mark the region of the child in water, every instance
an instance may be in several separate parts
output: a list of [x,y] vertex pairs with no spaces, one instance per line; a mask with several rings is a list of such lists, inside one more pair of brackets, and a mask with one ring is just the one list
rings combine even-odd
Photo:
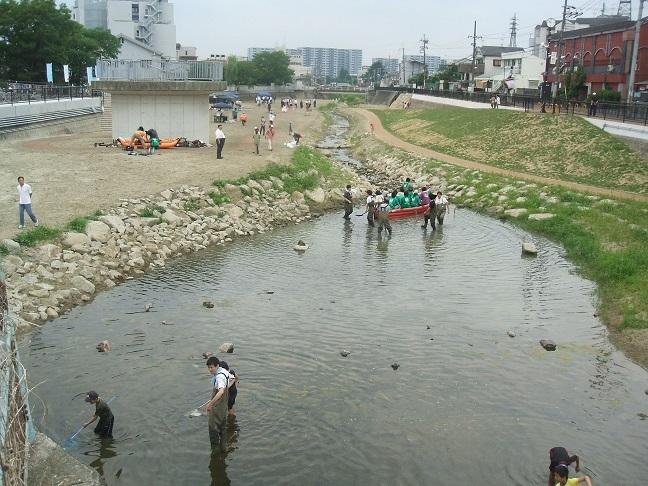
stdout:
[[592,486],[591,480],[589,476],[585,476],[576,478],[568,478],[569,473],[567,465],[561,464],[555,467],[555,472],[558,481],[555,486],[576,486],[580,483],[583,482],[587,484],[587,486]]

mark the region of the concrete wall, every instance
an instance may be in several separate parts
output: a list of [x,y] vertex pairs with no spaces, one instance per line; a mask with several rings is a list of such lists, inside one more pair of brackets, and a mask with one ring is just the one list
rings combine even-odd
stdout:
[[132,94],[117,92],[112,92],[112,99],[113,119],[112,117],[113,138],[122,137],[130,137],[139,125],[143,126],[147,129],[152,127],[156,129],[161,138],[185,137],[190,140],[197,139],[208,141],[210,136],[209,129],[209,103],[207,94],[160,93],[144,94]]
[[101,98],[92,98],[65,100],[58,101],[54,100],[45,102],[41,102],[23,103],[11,105],[0,105],[0,119],[35,115],[87,108],[94,107],[100,110],[101,106]]
[[[23,139],[45,138],[59,135],[79,133],[100,132],[100,127],[101,113],[94,115],[88,115],[62,119],[54,121],[33,124],[7,129],[0,130],[0,141],[9,141]],[[101,141],[106,141],[108,134]]]

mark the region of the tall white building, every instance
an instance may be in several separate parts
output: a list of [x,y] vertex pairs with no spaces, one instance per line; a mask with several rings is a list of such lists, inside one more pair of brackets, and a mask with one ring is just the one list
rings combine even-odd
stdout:
[[372,58],[372,64],[378,62],[382,65],[384,70],[386,74],[394,74],[399,72],[399,58]]
[[76,0],[72,13],[73,19],[89,28],[101,27],[109,30],[113,35],[121,37],[123,42],[133,41],[139,44],[144,45],[168,58],[174,59],[176,55],[176,27],[174,23],[174,5],[167,0]]
[[357,75],[362,68],[362,50],[358,49],[315,48],[311,47],[301,47],[297,49],[302,53],[304,66],[311,67],[313,71],[313,75],[317,77],[330,76],[335,77],[339,75],[341,70],[345,69],[352,75]]
[[[428,75],[434,74],[440,71],[441,67],[442,59],[438,56],[433,56],[429,55],[425,56],[425,61],[423,55],[406,55],[404,56],[406,64],[414,62],[415,63],[423,63],[424,61],[427,66],[427,71]],[[407,72],[407,65],[406,70]]]

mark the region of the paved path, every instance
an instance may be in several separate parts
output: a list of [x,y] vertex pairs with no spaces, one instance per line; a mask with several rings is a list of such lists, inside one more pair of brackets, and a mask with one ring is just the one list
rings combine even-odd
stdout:
[[548,185],[555,185],[587,193],[614,198],[648,202],[648,196],[626,191],[610,189],[573,182],[539,176],[531,174],[501,168],[448,155],[404,141],[385,129],[377,115],[372,112],[362,108],[353,108],[351,113],[358,113],[364,120],[362,127],[368,132],[370,122],[374,124],[374,132],[376,137],[389,144],[419,155],[455,165],[501,175]]

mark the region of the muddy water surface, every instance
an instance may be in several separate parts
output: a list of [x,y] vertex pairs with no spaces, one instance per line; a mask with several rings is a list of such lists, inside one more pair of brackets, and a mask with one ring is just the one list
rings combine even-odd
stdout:
[[[338,214],[190,255],[99,295],[96,299],[25,337],[21,351],[32,382],[48,407],[43,421],[43,407],[33,400],[34,414],[43,430],[62,442],[92,411],[79,394],[94,388],[105,397],[119,395],[112,405],[116,418],[114,442],[103,445],[86,429],[71,453],[102,471],[109,485],[288,484],[294,485],[417,484],[546,484],[547,450],[561,444],[579,454],[596,485],[645,485],[648,427],[636,414],[648,411],[648,374],[610,346],[604,326],[593,317],[593,284],[577,276],[557,246],[500,222],[458,209],[440,232],[422,231],[416,218],[395,222],[393,237],[380,239],[361,217],[345,224]],[[224,340],[235,343],[235,353],[226,359],[241,376],[236,420],[230,426],[230,451],[224,461],[210,460],[206,418],[187,418],[186,413],[209,398],[209,379],[200,353],[216,350]],[[541,251],[537,259],[520,258],[521,239],[535,240]],[[93,347],[100,339],[112,340],[112,352],[100,355]],[[557,352],[545,352],[537,342],[546,337],[558,342]],[[304,255],[296,254],[291,248],[300,237],[312,246]],[[205,299],[215,300],[214,310],[201,306]],[[150,313],[142,312],[147,301],[155,304]]]

